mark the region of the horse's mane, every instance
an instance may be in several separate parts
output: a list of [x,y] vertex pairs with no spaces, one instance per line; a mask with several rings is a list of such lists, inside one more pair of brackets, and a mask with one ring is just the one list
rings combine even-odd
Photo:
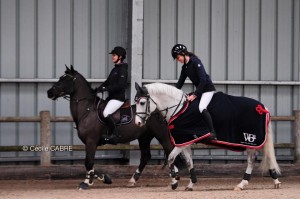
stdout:
[[92,93],[95,94],[96,93],[95,88],[94,90],[91,86],[91,83],[87,81],[85,77],[77,71],[75,70],[71,71],[67,71],[64,73],[69,74],[73,76],[77,75],[78,76],[85,82]]
[[183,92],[182,90],[178,89],[175,87],[167,84],[161,83],[151,83],[153,84],[149,84],[145,85],[149,93],[149,94],[153,94],[158,95],[165,94],[171,96],[176,99],[180,100],[182,96]]

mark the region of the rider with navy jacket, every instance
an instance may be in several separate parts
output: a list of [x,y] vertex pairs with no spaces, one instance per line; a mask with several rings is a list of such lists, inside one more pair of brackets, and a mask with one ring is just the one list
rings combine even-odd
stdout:
[[213,125],[212,119],[210,114],[207,109],[207,107],[211,100],[216,90],[209,75],[207,74],[203,65],[201,61],[197,56],[190,52],[188,52],[186,46],[181,44],[176,44],[171,51],[172,57],[179,62],[183,64],[182,67],[180,76],[176,86],[179,89],[181,89],[187,77],[191,80],[193,84],[196,88],[196,90],[188,96],[188,101],[192,101],[200,96],[199,110],[208,126],[210,131],[211,135],[209,139],[212,140],[216,140],[216,134]]
[[107,91],[108,95],[107,99],[108,102],[103,112],[103,116],[106,118],[106,122],[109,128],[110,135],[106,139],[115,144],[118,143],[119,134],[116,129],[116,125],[111,115],[116,111],[122,106],[125,101],[125,90],[127,86],[128,70],[128,64],[123,62],[126,57],[126,51],[123,47],[117,46],[110,53],[108,53],[112,55],[112,60],[115,65],[111,71],[108,77],[102,84],[102,85],[97,88],[97,92],[102,92]]

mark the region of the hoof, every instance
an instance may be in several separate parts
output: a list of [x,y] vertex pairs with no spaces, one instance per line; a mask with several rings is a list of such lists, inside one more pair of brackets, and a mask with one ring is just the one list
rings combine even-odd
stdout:
[[127,185],[127,187],[132,188],[136,187],[136,183],[135,182],[131,182],[129,181]]
[[87,183],[81,182],[79,185],[78,190],[85,190],[89,189],[89,185]]
[[274,189],[279,189],[281,185],[281,183],[277,183],[279,184],[274,184]]
[[104,174],[103,177],[103,183],[108,184],[112,184],[112,180],[111,179],[108,175]]
[[186,187],[185,190],[186,191],[193,191],[193,188]]
[[178,182],[177,182],[173,184],[171,184],[171,186],[172,190],[173,190],[177,189],[178,185]]
[[241,188],[237,186],[232,190],[237,191],[242,191],[242,188]]

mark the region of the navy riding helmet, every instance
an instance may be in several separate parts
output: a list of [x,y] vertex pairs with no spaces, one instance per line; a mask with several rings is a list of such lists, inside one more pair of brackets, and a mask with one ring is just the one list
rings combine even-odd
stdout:
[[174,45],[171,51],[171,54],[174,59],[176,59],[177,55],[185,55],[187,51],[187,47],[185,45],[181,44],[178,44]]

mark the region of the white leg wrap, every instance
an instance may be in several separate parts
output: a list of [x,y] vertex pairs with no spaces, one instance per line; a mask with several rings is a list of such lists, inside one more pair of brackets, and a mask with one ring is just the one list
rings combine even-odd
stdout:
[[172,178],[172,182],[171,180],[172,184],[178,183],[177,182],[179,181],[174,178]]
[[92,184],[94,183],[89,183],[89,179],[85,179],[84,182],[85,183],[89,185],[90,186],[94,185]]
[[94,173],[94,169],[93,169],[89,171],[88,171],[86,175],[86,177],[84,181],[84,183],[89,184],[87,185],[91,186],[93,185],[93,181],[92,183],[89,182],[90,178],[93,178],[95,176],[90,176],[91,173],[95,174]]

